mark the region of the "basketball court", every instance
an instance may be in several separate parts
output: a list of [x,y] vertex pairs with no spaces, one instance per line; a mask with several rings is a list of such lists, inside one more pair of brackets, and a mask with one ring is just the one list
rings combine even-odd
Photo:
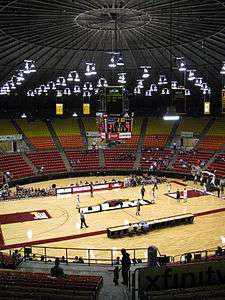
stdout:
[[[26,245],[32,245],[44,247],[83,248],[83,250],[77,251],[70,250],[69,256],[81,255],[85,257],[87,249],[91,249],[91,257],[98,259],[104,258],[108,255],[105,249],[114,249],[114,256],[118,256],[121,248],[133,249],[138,248],[146,248],[150,245],[156,245],[162,254],[177,255],[186,252],[214,248],[224,242],[225,230],[224,214],[225,208],[225,199],[218,198],[212,194],[204,194],[200,187],[193,186],[191,182],[187,182],[188,199],[186,203],[181,197],[179,204],[173,195],[178,189],[182,192],[185,183],[171,180],[171,190],[168,195],[167,184],[159,184],[158,189],[156,203],[151,205],[141,206],[140,216],[136,216],[136,207],[107,211],[103,211],[85,215],[86,221],[89,227],[80,229],[80,217],[76,205],[76,195],[63,195],[51,197],[22,199],[23,200],[5,201],[0,203],[1,212],[0,216],[1,228],[0,241],[3,249],[20,248]],[[156,230],[142,235],[112,239],[108,238],[105,231],[109,227],[138,222],[142,220],[149,220],[176,215],[186,213],[191,213],[195,215],[193,224],[172,227]],[[89,192],[80,194],[81,207],[96,205],[110,200],[123,199],[135,200],[140,198],[140,186],[94,192],[94,197],[91,197]],[[59,187],[64,187],[82,181],[86,178],[72,178],[45,182],[29,185],[35,187],[48,187],[55,183]],[[146,185],[145,199],[151,200],[152,185]],[[66,255],[63,250],[55,249],[50,251],[52,256]],[[102,178],[96,177],[86,179],[94,182]],[[143,250],[139,250],[139,255],[143,258]],[[113,177],[107,176],[104,180],[109,180]],[[39,254],[43,253],[43,249],[39,249]],[[121,176],[115,178],[123,180]]]

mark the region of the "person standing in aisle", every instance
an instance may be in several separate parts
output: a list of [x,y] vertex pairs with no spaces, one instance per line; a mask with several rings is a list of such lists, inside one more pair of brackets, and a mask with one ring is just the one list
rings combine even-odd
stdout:
[[122,274],[123,280],[122,284],[126,285],[127,287],[128,285],[128,275],[131,264],[130,255],[125,251],[127,250],[123,249],[121,250],[122,256]]

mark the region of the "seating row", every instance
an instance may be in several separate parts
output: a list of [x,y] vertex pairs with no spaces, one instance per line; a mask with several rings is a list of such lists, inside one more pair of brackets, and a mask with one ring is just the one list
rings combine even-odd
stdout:
[[[18,272],[0,271],[0,294],[3,290],[6,294],[11,291],[16,292],[16,296],[18,293],[21,299],[96,299],[98,293],[101,287],[104,279],[100,276],[89,276],[67,275],[66,277],[57,279],[49,276],[48,274],[44,273]],[[31,292],[32,298],[29,297]]]

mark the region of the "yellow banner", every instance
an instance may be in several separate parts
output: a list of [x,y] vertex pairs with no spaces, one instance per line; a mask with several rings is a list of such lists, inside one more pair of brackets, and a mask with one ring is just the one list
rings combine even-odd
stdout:
[[225,89],[222,89],[222,114],[225,114]]
[[63,104],[61,103],[57,103],[56,106],[56,115],[63,115]]
[[83,103],[83,114],[85,115],[89,115],[90,113],[90,103]]
[[204,102],[204,114],[206,115],[210,114],[210,102]]

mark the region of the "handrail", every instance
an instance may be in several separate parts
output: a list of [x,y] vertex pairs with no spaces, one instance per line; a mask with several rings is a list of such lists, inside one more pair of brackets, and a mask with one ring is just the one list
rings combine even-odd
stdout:
[[[25,247],[18,250],[20,254],[26,258],[26,248],[31,248],[31,252],[36,255],[34,259],[42,258],[43,261],[47,263],[50,260],[60,256],[64,256],[67,263],[74,261],[74,256],[82,257],[85,263],[89,265],[94,264],[110,265],[112,266],[116,264],[116,257],[120,255],[120,249],[114,249],[108,248],[102,249],[94,248],[90,249],[84,248],[76,248],[68,247],[70,248],[58,247],[50,247],[34,246],[29,247]],[[133,264],[138,264],[138,258],[140,263],[147,263],[147,256],[148,248],[126,248],[127,252],[131,254],[130,255]],[[189,252],[192,256],[191,262],[198,261],[208,261],[208,258],[215,255],[216,251],[215,247],[210,249],[190,251]],[[188,252],[173,256],[170,256],[170,263],[182,263],[186,262],[185,257]],[[8,252],[11,256],[14,249],[9,249]],[[99,255],[95,256],[94,251],[99,252]],[[105,258],[102,258],[102,253],[105,252]],[[158,256],[163,256],[159,251],[158,252]],[[225,252],[225,246],[221,247]],[[32,259],[32,257],[27,257],[27,259]],[[196,255],[200,255],[197,259]],[[57,254],[55,253],[59,250]]]

